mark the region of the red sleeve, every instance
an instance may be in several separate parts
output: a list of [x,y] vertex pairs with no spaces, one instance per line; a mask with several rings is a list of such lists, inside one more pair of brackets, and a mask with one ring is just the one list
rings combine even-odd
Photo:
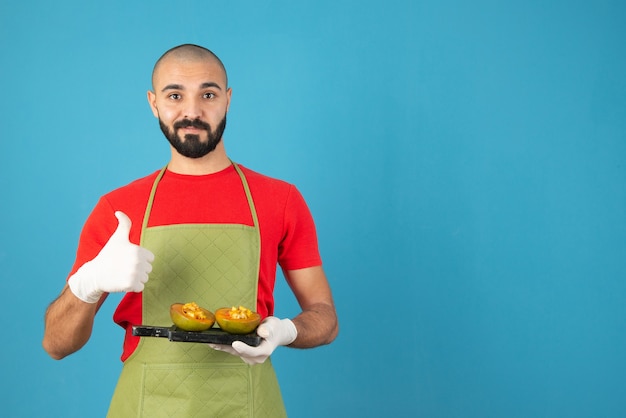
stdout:
[[283,238],[279,245],[278,261],[281,267],[286,270],[293,270],[321,265],[322,263],[318,247],[316,230],[313,218],[307,205],[303,197],[295,186],[290,186],[289,193],[285,204],[284,217],[284,233]]
[[68,279],[72,275],[85,263],[95,258],[104,246],[114,232],[117,226],[117,219],[114,215],[114,212],[106,200],[101,198],[87,219],[84,225],[80,235],[75,262],[68,276]]
[[129,238],[130,242],[138,245],[140,240],[142,221],[152,179],[156,176],[156,172],[149,176],[134,182],[126,186],[101,197],[84,224],[80,237],[75,262],[68,277],[75,273],[84,263],[95,258],[115,231],[119,222],[115,216],[115,211],[122,211],[130,218],[132,225]]

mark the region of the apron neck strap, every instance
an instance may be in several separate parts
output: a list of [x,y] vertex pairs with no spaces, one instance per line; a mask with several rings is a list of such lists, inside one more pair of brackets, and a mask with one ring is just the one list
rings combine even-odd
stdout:
[[[140,246],[142,243],[144,232],[148,226],[148,222],[156,193],[158,183],[159,183],[166,171],[167,167],[166,165],[159,172],[153,184],[149,197],[142,224],[142,232],[140,240]],[[251,194],[247,180],[239,166],[231,160],[232,165],[238,174],[242,182],[253,220],[254,227],[258,230],[258,218],[255,206]]]

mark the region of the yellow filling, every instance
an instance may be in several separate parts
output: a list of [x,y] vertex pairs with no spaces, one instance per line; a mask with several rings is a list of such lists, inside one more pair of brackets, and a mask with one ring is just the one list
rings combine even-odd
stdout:
[[245,307],[241,306],[237,307],[233,306],[230,310],[230,317],[234,319],[247,319],[252,315],[252,311]]
[[194,302],[190,302],[183,305],[182,310],[185,315],[191,318],[205,320],[203,319],[207,319],[207,317],[203,310]]

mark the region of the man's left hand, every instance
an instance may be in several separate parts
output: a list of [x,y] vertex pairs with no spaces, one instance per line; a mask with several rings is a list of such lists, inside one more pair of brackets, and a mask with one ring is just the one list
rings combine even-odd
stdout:
[[273,352],[279,346],[283,346],[291,344],[297,338],[297,330],[291,319],[281,319],[271,316],[269,316],[261,323],[257,329],[257,334],[264,339],[259,346],[255,347],[250,346],[240,341],[236,341],[231,344],[233,345],[209,344],[211,348],[238,356],[245,362],[252,365],[263,363]]

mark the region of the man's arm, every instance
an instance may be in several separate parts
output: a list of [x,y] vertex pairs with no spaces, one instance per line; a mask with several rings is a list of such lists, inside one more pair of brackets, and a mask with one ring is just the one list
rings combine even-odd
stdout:
[[212,348],[241,357],[243,361],[249,364],[256,364],[263,363],[273,352],[278,346],[285,345],[297,348],[310,348],[330,343],[335,339],[338,333],[338,323],[329,283],[321,266],[297,270],[285,271],[285,276],[302,309],[301,313],[291,320],[287,319],[281,319],[271,316],[266,318],[257,329],[257,334],[264,339],[258,347],[252,347],[240,341],[234,341],[232,345],[214,344],[209,344]]
[[330,287],[322,266],[286,271],[285,276],[301,308],[302,312],[292,320],[297,330],[297,338],[288,346],[299,348],[309,348],[331,343],[336,337],[338,333],[338,321]]
[[77,351],[84,346],[90,338],[96,313],[99,307],[106,297],[105,293],[99,303],[86,303],[75,296],[70,290],[68,285],[66,285],[60,295],[48,308],[45,315],[45,324],[44,335],[42,345],[46,352],[54,359],[59,360]]
[[49,307],[46,313],[43,346],[53,359],[61,359],[83,347],[90,337],[96,312],[109,292],[142,292],[151,272],[154,253],[128,241],[132,222],[125,213],[117,211],[118,227],[94,259],[83,264],[69,279],[61,294]]

